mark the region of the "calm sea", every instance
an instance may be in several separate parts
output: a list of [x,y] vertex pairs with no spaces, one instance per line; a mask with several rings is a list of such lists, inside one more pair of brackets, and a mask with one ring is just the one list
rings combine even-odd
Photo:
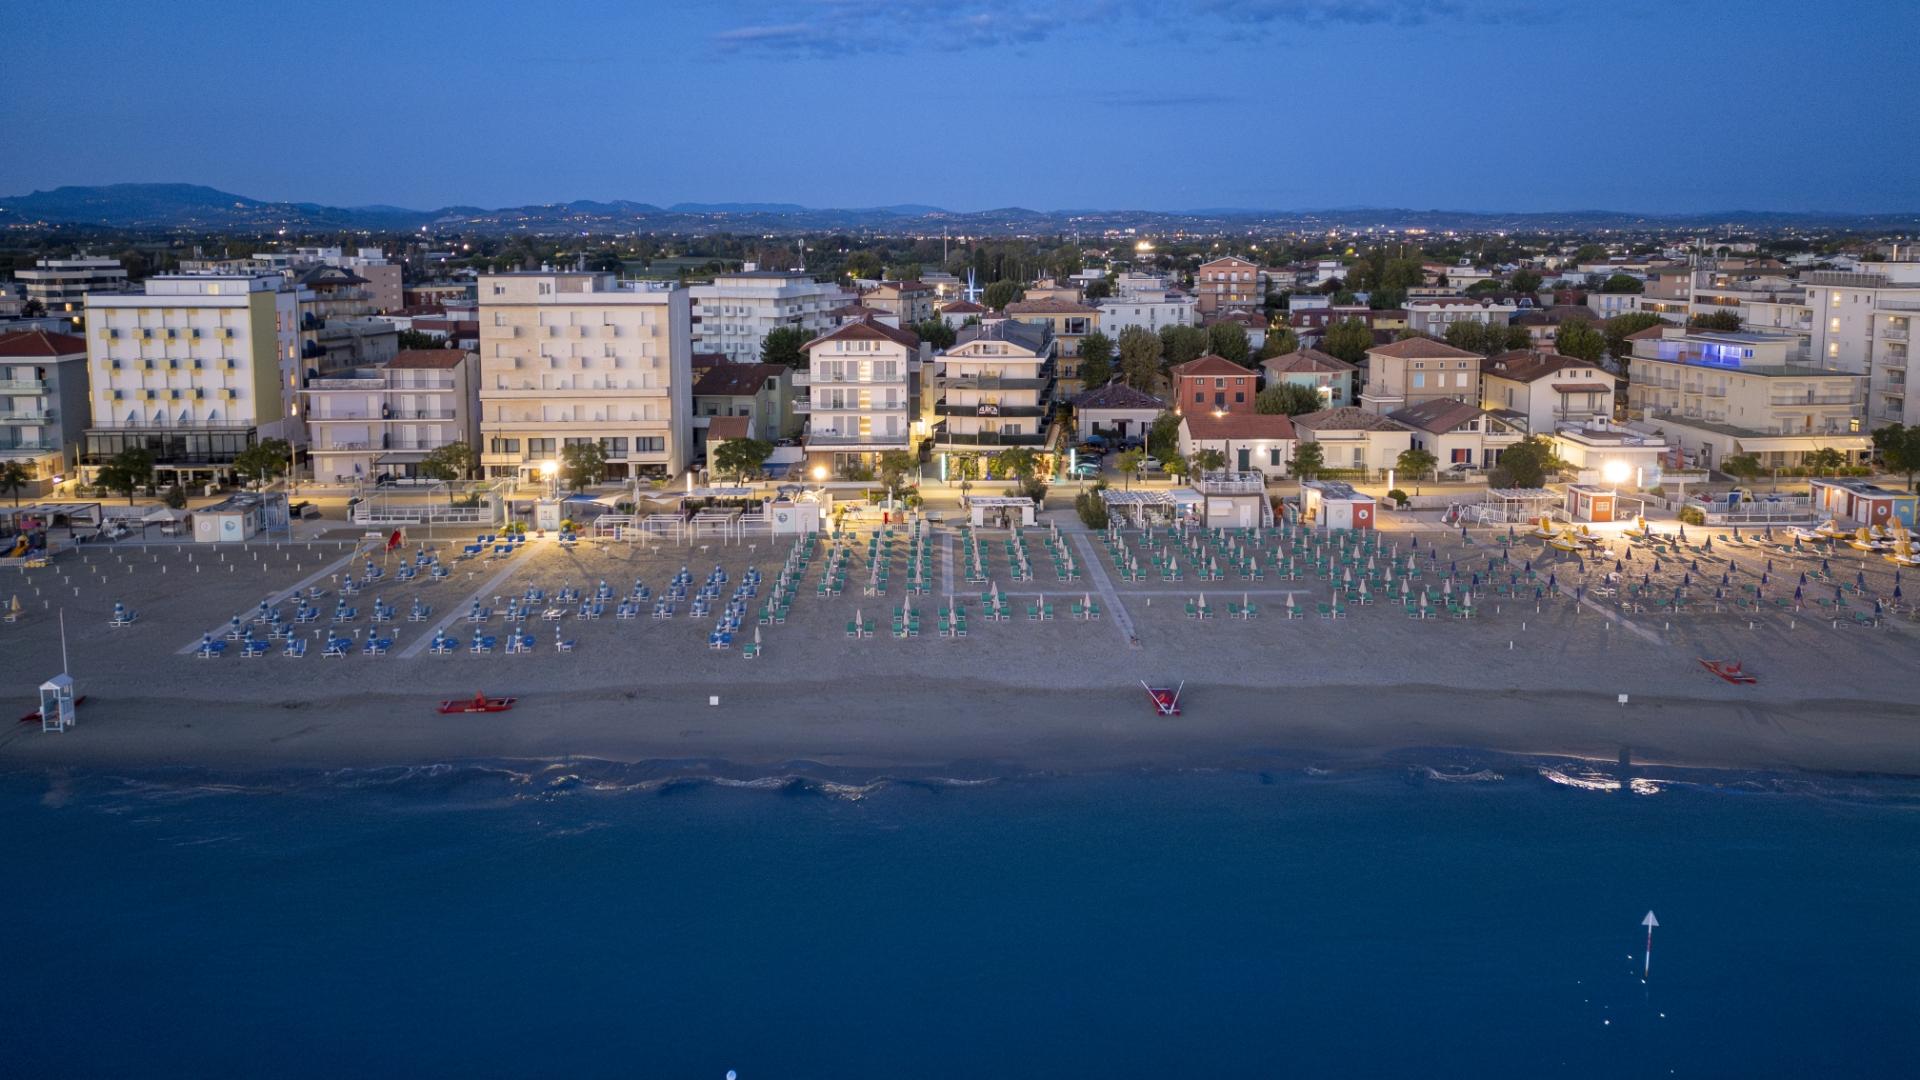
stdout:
[[[11,911],[0,925],[0,964],[13,998],[0,1029],[0,1075],[24,1077],[554,1075],[693,1078],[1135,1076],[1914,1076],[1920,1003],[1920,787],[1898,783],[1719,777],[1638,794],[1569,787],[1512,762],[1467,781],[1398,766],[1359,772],[1028,778],[972,786],[658,783],[661,768],[467,766],[218,781],[193,775],[0,777],[0,853]],[[1651,979],[1642,983],[1643,914],[1658,912]]]

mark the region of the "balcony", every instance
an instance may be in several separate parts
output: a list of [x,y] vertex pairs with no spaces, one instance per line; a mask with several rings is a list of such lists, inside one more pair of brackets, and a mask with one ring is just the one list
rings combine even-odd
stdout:
[[834,432],[810,433],[803,440],[808,447],[855,447],[876,449],[905,448],[909,445],[909,435],[904,432],[893,434],[882,433],[858,434],[846,434]]
[[24,452],[43,453],[62,449],[61,444],[48,440],[41,439],[37,440],[23,440],[11,443],[0,443],[0,456],[18,452]]
[[309,379],[306,388],[310,390],[342,390],[377,391],[385,388],[385,381],[379,377],[334,377]]
[[40,395],[48,392],[47,385],[43,380],[0,380],[0,394],[33,395]]
[[1039,447],[1044,445],[1046,436],[1041,433],[1009,432],[989,432],[957,433],[948,431],[943,423],[934,427],[933,440],[936,446],[1029,447]]
[[1879,336],[1884,339],[1892,341],[1905,341],[1909,340],[1909,332],[1905,329],[1889,328],[1883,328]]
[[449,420],[454,418],[456,414],[453,410],[413,410],[393,409],[387,411],[384,418],[398,421],[403,420]]
[[51,422],[52,414],[46,411],[0,411],[0,425],[43,425]]
[[1834,406],[1858,404],[1859,400],[1855,395],[1822,395],[1774,396],[1769,398],[1769,405],[1776,407],[1817,406]]
[[1045,416],[1048,410],[1042,405],[993,405],[975,404],[971,405],[951,404],[943,402],[935,406],[935,414],[945,416],[994,416],[1020,418],[1035,418]]

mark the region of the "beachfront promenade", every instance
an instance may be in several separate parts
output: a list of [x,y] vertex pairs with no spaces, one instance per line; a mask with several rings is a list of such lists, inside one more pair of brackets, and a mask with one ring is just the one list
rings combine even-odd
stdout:
[[[1191,707],[1178,732],[1224,731],[1281,742],[1319,724],[1351,733],[1353,743],[1468,740],[1495,710],[1460,703],[1506,696],[1515,714],[1501,731],[1557,749],[1557,728],[1617,722],[1604,715],[1562,725],[1625,692],[1647,701],[1808,710],[1807,701],[1869,702],[1853,712],[1896,711],[1915,700],[1920,621],[1892,564],[1844,546],[1660,529],[1652,540],[1603,531],[1587,551],[1561,552],[1523,527],[1322,532],[1305,529],[1092,531],[1059,519],[1016,532],[914,524],[798,540],[763,537],[739,543],[441,539],[392,549],[347,536],[286,544],[99,546],[5,576],[0,596],[18,595],[22,615],[0,633],[0,660],[24,712],[36,682],[60,669],[56,613],[65,612],[71,669],[89,701],[70,733],[0,736],[0,758],[102,753],[115,744],[190,762],[215,731],[237,727],[290,755],[334,756],[346,742],[398,743],[458,756],[517,750],[739,752],[742,745],[826,757],[838,752],[1006,756],[1095,738],[1123,747],[1152,725],[1137,680],[1189,682]],[[433,717],[431,703],[479,690],[523,699],[516,712],[480,720]],[[1739,659],[1763,682],[1732,687],[1702,670],[1697,659]],[[137,620],[112,627],[116,606]]]

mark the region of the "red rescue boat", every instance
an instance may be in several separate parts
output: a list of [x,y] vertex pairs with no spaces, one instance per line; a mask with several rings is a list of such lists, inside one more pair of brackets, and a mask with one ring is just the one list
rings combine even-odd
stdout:
[[497,713],[511,710],[518,699],[511,697],[489,697],[482,693],[476,693],[471,699],[457,699],[442,701],[438,707],[438,713],[445,714]]
[[1149,686],[1143,679],[1140,683],[1146,691],[1158,716],[1176,716],[1181,714],[1179,703],[1180,695],[1184,688],[1184,680],[1175,688]]

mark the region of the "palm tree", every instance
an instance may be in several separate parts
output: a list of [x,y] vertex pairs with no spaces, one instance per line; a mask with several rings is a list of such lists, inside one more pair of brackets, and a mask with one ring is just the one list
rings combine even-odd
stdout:
[[11,494],[17,508],[20,503],[20,492],[33,480],[25,465],[18,461],[9,461],[0,465],[0,488]]

